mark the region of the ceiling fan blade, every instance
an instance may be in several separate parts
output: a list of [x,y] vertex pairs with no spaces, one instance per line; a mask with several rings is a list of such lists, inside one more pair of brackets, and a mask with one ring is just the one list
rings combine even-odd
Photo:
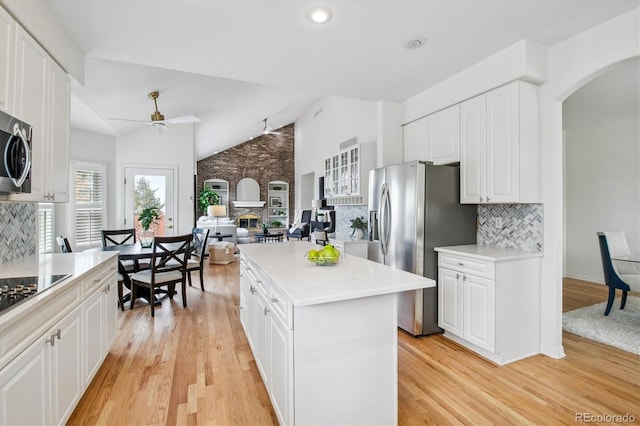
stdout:
[[121,118],[116,118],[108,117],[109,120],[124,121],[140,123],[149,123],[149,121],[145,120],[137,120]]
[[183,117],[178,117],[167,119],[162,122],[166,123],[177,124],[196,123],[201,121],[198,117],[192,116],[181,116]]

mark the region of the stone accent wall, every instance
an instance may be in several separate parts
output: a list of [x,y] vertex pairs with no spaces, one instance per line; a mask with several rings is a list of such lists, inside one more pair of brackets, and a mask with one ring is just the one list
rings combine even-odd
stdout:
[[36,217],[37,203],[0,202],[0,244],[0,264],[24,257],[36,254],[37,250]]
[[[207,179],[223,179],[229,182],[229,217],[235,220],[237,216],[245,214],[255,214],[261,217],[263,221],[267,221],[268,196],[267,195],[269,181],[286,181],[289,185],[289,219],[293,221],[294,207],[295,176],[294,161],[294,125],[293,123],[277,130],[281,135],[263,135],[206,158],[197,162],[197,178],[196,197]],[[234,208],[232,201],[237,200],[236,189],[238,182],[245,177],[253,178],[259,183],[261,200],[265,202],[265,208]],[[207,212],[199,212],[198,216],[205,214]]]

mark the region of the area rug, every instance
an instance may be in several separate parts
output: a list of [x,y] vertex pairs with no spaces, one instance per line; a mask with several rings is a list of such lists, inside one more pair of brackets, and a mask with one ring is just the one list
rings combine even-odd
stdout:
[[616,299],[609,315],[603,315],[607,302],[604,302],[570,311],[563,314],[563,330],[598,342],[640,355],[640,297],[628,296],[624,310],[619,310],[620,298]]

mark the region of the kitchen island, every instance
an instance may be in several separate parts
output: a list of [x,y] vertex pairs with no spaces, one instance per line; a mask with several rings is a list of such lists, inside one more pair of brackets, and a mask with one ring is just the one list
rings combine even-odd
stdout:
[[40,290],[19,303],[0,313],[0,424],[64,424],[104,360],[117,334],[117,308],[116,285],[117,257],[116,253],[83,253],[51,254],[28,257],[4,264],[0,269],[0,278],[39,277],[71,275],[52,286]]
[[397,336],[396,293],[436,286],[434,281],[421,276],[398,270],[351,255],[344,256],[336,266],[316,266],[305,258],[306,251],[319,247],[307,242],[290,242],[282,243],[241,245],[240,280],[240,319],[280,424],[396,424],[398,412]]

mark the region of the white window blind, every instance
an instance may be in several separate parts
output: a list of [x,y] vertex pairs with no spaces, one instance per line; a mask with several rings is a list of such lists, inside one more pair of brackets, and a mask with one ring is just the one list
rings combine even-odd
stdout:
[[84,163],[74,162],[74,180],[75,224],[74,228],[75,232],[75,245],[79,248],[86,248],[101,245],[101,231],[106,220],[105,207],[106,188],[105,184],[106,180],[104,166],[99,164]]
[[55,243],[54,226],[55,222],[54,213],[54,205],[51,203],[38,203],[38,209],[39,247],[39,253],[51,253],[55,252]]

